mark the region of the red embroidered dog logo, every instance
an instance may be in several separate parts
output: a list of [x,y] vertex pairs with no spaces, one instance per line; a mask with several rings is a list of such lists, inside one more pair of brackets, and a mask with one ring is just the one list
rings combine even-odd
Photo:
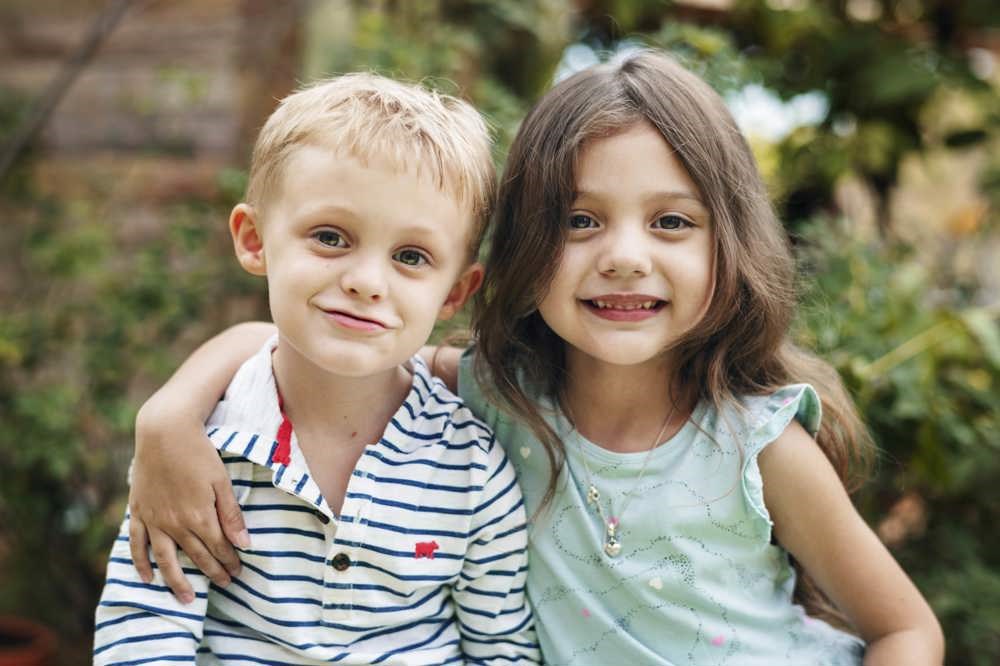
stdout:
[[434,559],[434,551],[440,547],[435,540],[430,542],[417,542],[415,546],[415,558],[418,559],[424,557],[430,559]]

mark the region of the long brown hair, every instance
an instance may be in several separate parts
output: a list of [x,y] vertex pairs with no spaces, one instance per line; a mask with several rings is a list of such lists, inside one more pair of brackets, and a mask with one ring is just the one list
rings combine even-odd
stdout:
[[[768,394],[789,383],[808,382],[820,393],[824,417],[817,441],[850,491],[866,476],[871,440],[836,372],[826,363],[790,342],[789,331],[795,304],[794,263],[784,230],[777,220],[750,149],[720,97],[701,79],[661,52],[640,51],[620,61],[588,68],[553,87],[527,115],[512,145],[501,181],[484,286],[475,300],[474,326],[477,342],[476,376],[495,403],[529,426],[543,444],[552,470],[542,506],[551,502],[565,454],[561,440],[545,420],[532,395],[560,396],[565,380],[565,343],[542,321],[537,309],[559,264],[568,226],[565,222],[574,196],[576,159],[587,140],[612,135],[645,120],[657,129],[695,182],[710,213],[714,230],[716,282],[705,316],[672,347],[679,364],[674,382],[690,392],[686,397],[711,401],[718,407],[741,396]],[[812,613],[838,620],[836,613],[808,580],[802,580],[801,599]]]

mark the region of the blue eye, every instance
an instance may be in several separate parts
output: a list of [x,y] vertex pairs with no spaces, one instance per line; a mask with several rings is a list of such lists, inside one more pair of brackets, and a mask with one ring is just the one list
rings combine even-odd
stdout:
[[347,245],[346,241],[339,232],[329,229],[322,229],[314,232],[312,237],[320,243],[329,247],[346,247]]
[[693,225],[687,218],[673,214],[669,214],[658,218],[652,225],[656,228],[666,230],[677,230],[693,226]]
[[569,225],[571,229],[586,229],[596,227],[597,223],[593,218],[588,215],[582,214],[573,214],[569,220]]
[[403,249],[393,255],[393,258],[403,264],[412,267],[417,267],[429,263],[428,258],[422,253],[413,249]]

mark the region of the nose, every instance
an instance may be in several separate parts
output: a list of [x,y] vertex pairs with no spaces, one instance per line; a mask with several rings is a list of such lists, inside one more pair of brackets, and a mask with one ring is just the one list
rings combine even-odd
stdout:
[[385,267],[378,257],[356,255],[355,260],[342,272],[340,281],[342,290],[352,296],[370,302],[377,302],[383,299],[387,292],[387,284],[385,272]]
[[635,229],[630,226],[610,230],[606,233],[605,242],[598,260],[598,269],[603,275],[621,277],[642,276],[648,274],[651,269],[651,264],[648,246],[648,240],[640,230]]

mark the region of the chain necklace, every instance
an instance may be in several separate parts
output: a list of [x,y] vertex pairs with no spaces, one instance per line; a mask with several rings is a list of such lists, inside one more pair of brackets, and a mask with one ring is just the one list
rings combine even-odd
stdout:
[[[587,489],[586,500],[588,505],[593,506],[605,529],[603,550],[612,559],[620,554],[622,546],[618,534],[621,519],[624,515],[637,489],[646,470],[653,451],[657,446],[675,411],[677,405],[673,404],[660,429],[648,449],[637,478],[630,491],[624,494],[625,500],[616,517],[614,513],[612,499],[608,498],[608,511],[606,515],[601,504],[601,495],[594,482],[587,460],[587,454],[579,440],[583,438],[578,432],[578,447],[586,475]],[[575,422],[567,406],[566,411],[571,420],[574,430],[576,430]]]

